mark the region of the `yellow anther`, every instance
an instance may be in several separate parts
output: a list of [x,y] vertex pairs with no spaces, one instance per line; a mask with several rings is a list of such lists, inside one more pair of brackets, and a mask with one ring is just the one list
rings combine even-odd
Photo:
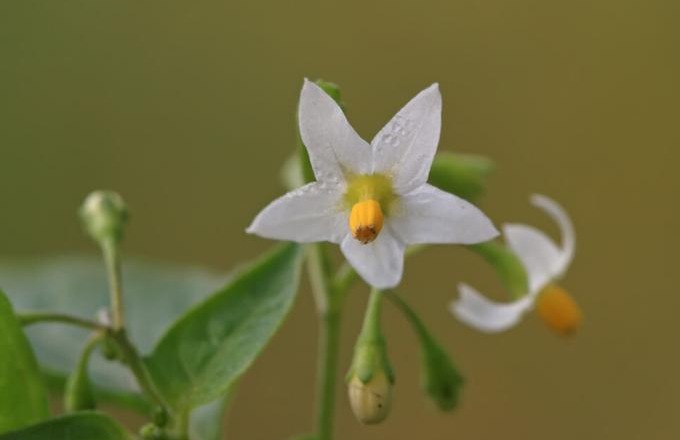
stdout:
[[383,215],[380,204],[375,200],[371,199],[367,199],[354,204],[352,207],[349,218],[349,226],[354,238],[365,244],[369,243],[376,239],[382,228],[383,224]]
[[538,296],[536,308],[538,314],[548,326],[559,334],[566,335],[573,333],[578,327],[582,319],[582,313],[579,307],[573,299],[565,290],[558,286],[551,284],[544,288]]

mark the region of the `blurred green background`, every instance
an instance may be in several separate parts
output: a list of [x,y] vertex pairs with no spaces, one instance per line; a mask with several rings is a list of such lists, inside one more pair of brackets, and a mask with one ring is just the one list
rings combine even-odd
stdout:
[[[571,212],[578,232],[577,257],[564,284],[583,307],[586,320],[579,334],[567,341],[552,334],[533,315],[514,330],[493,337],[477,333],[456,322],[445,309],[462,279],[500,299],[503,293],[499,282],[480,258],[462,248],[438,247],[409,261],[400,291],[415,305],[458,362],[468,379],[461,408],[452,414],[440,414],[419,392],[416,342],[403,318],[386,306],[386,333],[398,380],[392,416],[381,426],[364,428],[353,419],[343,390],[338,397],[338,439],[599,439],[674,439],[680,437],[680,355],[676,338],[680,296],[677,291],[679,152],[680,2],[668,0],[486,1],[252,1],[8,0],[0,3],[0,242],[1,256],[24,256],[95,250],[81,232],[74,211],[92,188],[120,190],[132,207],[133,219],[125,245],[126,253],[226,270],[273,244],[243,232],[257,211],[283,191],[275,175],[295,142],[294,112],[303,77],[328,79],[341,84],[351,122],[367,140],[414,94],[434,81],[440,82],[445,102],[441,149],[490,155],[498,164],[482,206],[497,223],[519,220],[557,231],[542,214],[528,205],[528,194],[539,191],[555,198]],[[283,329],[244,380],[228,422],[232,439],[280,439],[309,430],[312,422],[316,326],[307,284]],[[349,363],[352,344],[359,327],[367,290],[358,287],[349,301],[343,337],[343,370]]]

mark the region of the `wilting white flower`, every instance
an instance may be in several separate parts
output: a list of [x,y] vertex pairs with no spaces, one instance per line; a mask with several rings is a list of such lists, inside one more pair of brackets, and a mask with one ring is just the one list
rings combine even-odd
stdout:
[[537,300],[539,315],[554,329],[562,333],[568,333],[574,330],[581,317],[580,311],[574,301],[560,288],[554,284],[566,271],[573,258],[575,246],[575,235],[572,223],[565,211],[553,200],[545,196],[533,195],[530,200],[533,205],[545,211],[560,226],[562,246],[558,246],[543,232],[530,226],[518,224],[508,224],[503,227],[504,236],[508,245],[520,260],[526,270],[528,278],[528,293],[514,302],[500,303],[489,300],[467,284],[459,284],[460,297],[451,303],[451,310],[458,319],[481,331],[490,332],[504,331],[519,322],[524,313],[532,309]]
[[441,121],[441,97],[437,83],[426,89],[414,98],[378,133],[370,144],[361,139],[348,122],[339,106],[317,85],[305,79],[301,93],[298,119],[302,139],[307,149],[316,180],[275,200],[259,213],[247,231],[267,238],[305,242],[328,241],[339,244],[347,260],[368,283],[377,288],[390,288],[398,284],[402,276],[404,253],[406,245],[428,243],[456,243],[471,244],[489,240],[499,234],[488,218],[473,205],[426,183],[439,140]]

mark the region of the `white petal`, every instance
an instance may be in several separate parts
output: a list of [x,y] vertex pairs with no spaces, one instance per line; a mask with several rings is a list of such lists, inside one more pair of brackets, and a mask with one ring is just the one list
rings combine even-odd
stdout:
[[575,232],[571,220],[565,210],[556,202],[552,199],[544,195],[534,194],[530,200],[533,205],[542,209],[558,224],[561,234],[562,247],[561,252],[562,256],[562,260],[558,270],[560,276],[564,273],[573,259],[575,248]]
[[400,110],[375,137],[371,143],[373,147],[373,172],[391,174],[397,192],[403,193],[411,190],[426,182],[439,140],[441,124],[441,113],[442,103],[438,84],[434,84],[428,88],[422,91]]
[[459,298],[451,303],[451,312],[460,320],[478,330],[491,333],[507,330],[519,322],[523,314],[532,307],[534,296],[526,296],[516,301],[509,303],[500,303],[492,301],[483,296],[473,288],[466,284],[459,284]]
[[330,241],[336,243],[340,243],[347,232],[347,214],[341,209],[341,201],[342,193],[340,187],[314,182],[290,192],[272,202],[259,213],[248,228],[246,232],[268,238],[301,242]]
[[462,199],[428,184],[424,185],[400,198],[400,205],[394,214],[389,219],[390,224],[397,236],[407,245],[425,243],[456,243],[469,244],[487,241],[497,236],[498,232],[486,215],[473,205]]
[[503,227],[505,237],[509,247],[515,252],[527,271],[529,279],[529,285],[530,292],[535,293],[553,279],[563,275],[572,259],[574,251],[574,231],[570,220],[562,208],[550,199],[544,196],[532,196],[531,200],[534,205],[541,208],[549,214],[560,226],[564,244],[562,250],[543,232],[533,227],[520,224],[508,224]]
[[395,287],[401,280],[403,269],[405,245],[394,236],[386,225],[382,230],[375,241],[364,245],[348,234],[341,244],[342,252],[352,266],[367,283],[378,289],[385,289]]
[[539,290],[559,274],[559,267],[561,260],[561,255],[560,251],[554,243],[546,234],[539,230],[530,226],[519,224],[505,224],[503,228],[505,239],[508,245],[521,261],[527,272],[530,292],[535,292]]
[[300,98],[298,119],[302,141],[306,146],[317,181],[337,182],[344,179],[345,173],[356,173],[366,174],[370,172],[372,154],[370,145],[359,136],[350,125],[342,110],[328,94],[315,84],[305,79]]

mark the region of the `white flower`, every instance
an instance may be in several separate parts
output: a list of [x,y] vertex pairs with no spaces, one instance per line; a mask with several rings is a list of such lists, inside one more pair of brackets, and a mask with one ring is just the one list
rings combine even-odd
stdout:
[[493,239],[498,233],[488,218],[473,205],[426,183],[439,138],[441,122],[441,97],[437,83],[426,89],[414,98],[378,133],[370,144],[361,139],[348,122],[339,106],[317,85],[305,79],[301,93],[298,119],[302,139],[307,149],[316,180],[275,200],[259,213],[247,231],[267,238],[305,242],[328,241],[339,244],[347,260],[368,283],[377,288],[391,288],[398,284],[402,276],[404,252],[407,245],[426,243],[477,243]]
[[580,311],[571,298],[553,283],[565,273],[573,258],[575,246],[575,235],[572,223],[565,211],[556,202],[545,196],[533,195],[530,200],[533,205],[544,210],[560,226],[562,246],[558,246],[543,232],[530,226],[518,224],[509,224],[504,226],[503,230],[507,244],[520,260],[526,270],[528,277],[528,293],[521,298],[511,303],[498,303],[487,299],[467,284],[459,284],[460,298],[451,303],[451,310],[458,319],[481,331],[488,332],[497,332],[505,330],[519,322],[524,313],[533,308],[537,298],[544,297],[545,301],[539,300],[539,313],[550,326],[563,333],[572,332],[580,319]]

